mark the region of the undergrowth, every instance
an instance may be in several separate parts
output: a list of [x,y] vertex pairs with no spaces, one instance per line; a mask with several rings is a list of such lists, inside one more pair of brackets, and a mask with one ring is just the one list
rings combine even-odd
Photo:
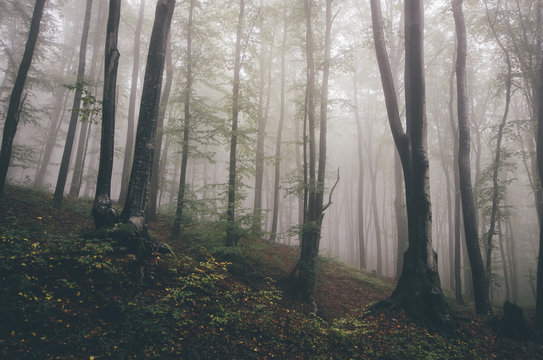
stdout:
[[[541,358],[541,346],[534,344],[506,342],[482,327],[478,319],[473,319],[464,326],[465,336],[457,339],[446,339],[418,327],[402,314],[372,313],[370,305],[361,306],[356,314],[346,314],[327,320],[306,314],[296,301],[288,297],[280,279],[269,277],[271,266],[282,266],[281,252],[286,252],[284,258],[293,256],[288,248],[259,241],[243,241],[241,247],[229,248],[221,246],[221,229],[219,224],[196,224],[186,233],[192,236],[189,247],[174,255],[153,254],[148,269],[150,276],[143,283],[131,280],[130,273],[135,256],[116,253],[114,244],[107,238],[94,239],[81,236],[81,231],[90,230],[90,222],[83,209],[90,213],[90,202],[67,203],[78,211],[57,210],[50,206],[47,195],[19,190],[14,192],[7,206],[1,209],[0,236],[0,358],[9,359],[341,359],[447,359]],[[388,286],[350,268],[341,267],[336,263],[323,262],[320,271],[331,285],[348,281],[366,286],[363,291],[372,292]],[[356,291],[352,288],[341,291]]]

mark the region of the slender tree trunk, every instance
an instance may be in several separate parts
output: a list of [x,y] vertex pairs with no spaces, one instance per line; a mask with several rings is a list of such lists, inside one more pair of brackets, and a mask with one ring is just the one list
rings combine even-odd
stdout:
[[141,232],[145,224],[145,211],[147,206],[155,147],[157,124],[162,84],[162,80],[167,42],[173,13],[175,5],[175,0],[157,0],[154,23],[151,35],[143,86],[135,144],[135,148],[127,196],[121,217],[123,222],[132,224],[137,231]]
[[490,281],[484,271],[478,240],[476,217],[476,212],[473,199],[471,180],[470,160],[470,131],[467,104],[467,87],[466,72],[467,42],[464,18],[462,8],[463,0],[452,0],[452,4],[458,44],[457,49],[456,71],[457,83],[458,113],[458,138],[459,142],[458,151],[458,161],[464,225],[467,249],[471,267],[476,313],[482,315],[490,315],[492,311],[489,301],[488,285]]
[[281,157],[282,137],[284,120],[285,116],[286,99],[286,51],[288,34],[287,9],[287,0],[283,0],[283,34],[281,52],[281,69],[280,92],[280,110],[275,153],[274,176],[274,185],[273,204],[272,223],[270,241],[275,241],[278,225],[278,217],[280,202],[280,197]]
[[[543,61],[541,61],[539,76],[539,90],[537,94],[537,107],[538,111],[537,118],[537,133],[536,150],[537,164],[539,179],[539,184],[543,184]],[[536,305],[535,325],[539,330],[543,329],[543,222],[540,216],[540,223],[539,221],[540,230],[539,249],[537,267]]]
[[506,221],[507,234],[509,239],[508,243],[509,245],[510,264],[511,264],[510,268],[511,270],[510,279],[511,285],[512,299],[514,303],[518,303],[518,298],[517,275],[517,269],[515,249],[515,240],[512,226],[510,217],[508,217]]
[[174,241],[178,240],[180,234],[183,212],[185,196],[187,167],[190,135],[190,106],[192,87],[192,45],[193,17],[195,0],[190,0],[189,11],[189,18],[187,30],[187,43],[186,66],[186,73],[187,77],[186,81],[184,105],[184,125],[182,149],[181,169],[180,176],[177,203],[171,238]]
[[[92,117],[83,122],[81,125],[77,150],[73,173],[69,194],[72,197],[78,197],[80,192],[83,175],[85,161],[86,147],[88,140],[89,129],[92,123]],[[94,36],[92,57],[91,60],[91,67],[89,75],[89,81],[94,83],[97,65],[101,31],[98,31],[102,28],[103,10],[103,2],[100,0],[99,5],[97,29]]]
[[159,170],[159,164],[162,157],[167,155],[162,152],[163,132],[166,115],[166,110],[168,105],[172,86],[174,69],[172,60],[171,39],[168,39],[166,47],[166,79],[160,103],[157,126],[157,130],[155,144],[155,155],[153,159],[151,183],[150,184],[150,193],[149,195],[150,201],[148,205],[146,216],[147,216],[147,221],[152,221],[156,219],[157,211],[158,194],[160,178],[162,176]]
[[503,233],[501,227],[501,221],[500,223],[499,221],[498,226],[499,246],[501,259],[503,268],[503,273],[506,293],[505,295],[505,299],[509,301],[511,300],[511,295],[509,273],[506,254],[505,253],[504,246],[503,241],[504,243],[504,238]]
[[127,134],[123,162],[123,166],[121,182],[121,187],[119,200],[120,204],[125,202],[128,188],[132,159],[133,161],[135,126],[135,116],[136,102],[140,64],[140,58],[141,36],[143,23],[145,4],[145,0],[140,0],[140,7],[138,19],[136,26],[134,46],[133,57],[133,62],[130,94],[129,99],[127,125]]
[[0,153],[0,205],[4,200],[4,189],[11,158],[12,145],[16,132],[21,108],[24,102],[24,97],[21,99],[27,76],[32,60],[39,33],[41,19],[43,14],[45,0],[36,0],[34,8],[28,37],[23,55],[17,74],[13,89],[10,98],[3,132],[2,143]]
[[357,72],[355,67],[353,78],[354,92],[353,99],[355,120],[357,131],[358,168],[358,190],[357,207],[358,217],[357,221],[358,229],[358,247],[359,263],[360,269],[366,269],[366,250],[365,245],[364,222],[364,162],[363,139],[362,125],[358,105],[358,91]]
[[[498,130],[497,136],[495,157],[493,162],[492,181],[493,185],[492,192],[492,204],[489,225],[489,229],[486,235],[486,241],[485,245],[486,255],[486,270],[487,278],[490,279],[492,270],[491,263],[492,259],[493,241],[498,214],[499,200],[499,195],[500,191],[499,186],[499,171],[501,160],[501,145],[505,127],[509,112],[512,88],[512,65],[509,53],[496,31],[493,23],[489,20],[491,30],[495,38],[505,57],[507,68],[506,86],[505,109]],[[490,280],[487,283],[487,288],[490,288]]]
[[327,117],[328,97],[328,85],[330,62],[330,49],[332,20],[331,11],[331,0],[326,0],[326,21],[322,85],[321,90],[320,131],[318,166],[317,178],[315,182],[315,167],[316,163],[315,142],[314,90],[315,76],[313,58],[313,35],[311,26],[312,18],[311,14],[312,0],[305,0],[304,5],[306,17],[306,37],[308,77],[307,82],[308,99],[307,103],[309,136],[309,188],[307,214],[303,225],[300,258],[297,266],[299,290],[303,300],[309,302],[313,305],[313,312],[318,311],[313,294],[316,278],[315,265],[318,254],[320,241],[322,222],[327,205],[323,206],[326,154]]
[[245,0],[240,0],[240,9],[238,19],[235,53],[234,68],[233,93],[232,98],[232,129],[230,145],[229,170],[227,214],[226,246],[232,246],[237,244],[237,234],[235,220],[236,190],[237,182],[237,171],[236,167],[237,163],[236,156],[237,151],[238,123],[240,95],[240,80],[241,58],[241,38],[243,34],[244,15],[245,7]]
[[109,5],[109,12],[106,30],[105,58],[104,63],[104,80],[102,110],[102,122],[100,148],[100,156],[97,179],[95,194],[92,211],[95,227],[100,228],[111,226],[117,219],[117,214],[115,210],[112,206],[111,197],[111,179],[114,155],[114,140],[117,80],[118,63],[120,54],[117,48],[118,38],[118,34],[121,6],[121,0],[110,0]]
[[65,144],[53,199],[54,206],[60,207],[62,203],[69,167],[78,119],[80,106],[81,105],[82,89],[85,76],[86,50],[89,31],[92,6],[92,0],[87,0],[84,22],[80,46],[79,61],[76,86],[72,110]]

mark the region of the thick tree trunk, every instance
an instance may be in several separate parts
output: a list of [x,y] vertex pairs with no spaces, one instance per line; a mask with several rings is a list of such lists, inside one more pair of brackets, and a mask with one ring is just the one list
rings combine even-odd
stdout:
[[127,133],[123,163],[121,182],[121,188],[119,198],[119,203],[125,203],[131,168],[131,164],[133,159],[135,127],[135,116],[136,102],[140,64],[140,58],[141,36],[143,23],[145,4],[145,0],[140,0],[140,7],[138,19],[136,26],[133,56],[133,62],[131,84],[129,99],[127,125]]
[[92,0],[87,0],[79,55],[79,62],[77,76],[77,80],[72,109],[67,135],[54,194],[53,199],[54,206],[60,207],[62,203],[69,167],[78,119],[81,102],[83,83],[85,79],[86,51],[88,37],[90,25],[90,21],[92,6]]
[[22,103],[21,99],[27,76],[32,60],[39,32],[41,19],[43,14],[45,0],[36,0],[34,8],[28,37],[22,59],[19,67],[14,85],[10,98],[3,132],[2,143],[0,153],[0,204],[3,203],[4,193],[4,189],[11,158],[12,145],[16,132],[20,114]]
[[458,109],[458,164],[460,180],[460,186],[466,243],[471,267],[476,313],[482,315],[488,315],[492,313],[489,301],[488,287],[489,281],[484,271],[478,240],[476,213],[472,192],[470,162],[470,131],[468,113],[466,69],[467,47],[467,41],[464,18],[462,8],[463,0],[452,0],[452,5],[457,37],[457,55],[456,66]]
[[378,0],[372,0],[371,5],[374,40],[390,124],[396,146],[401,157],[405,183],[409,241],[409,246],[404,256],[403,269],[396,288],[389,299],[390,303],[403,309],[418,322],[444,332],[449,332],[454,326],[451,322],[448,308],[442,292],[437,267],[437,256],[432,248],[431,229],[431,208],[429,186],[429,165],[426,153],[427,133],[425,110],[425,94],[423,48],[423,5],[421,0],[405,0],[405,80],[407,133],[404,132],[399,118],[394,86],[384,39],[380,4]]
[[237,151],[238,123],[240,95],[240,80],[241,58],[241,38],[243,34],[244,15],[245,7],[245,0],[240,0],[240,9],[238,19],[236,41],[234,67],[233,93],[232,96],[232,129],[230,145],[228,189],[227,212],[227,225],[225,242],[227,246],[232,246],[237,244],[237,234],[235,220],[235,212],[237,177],[237,171],[236,167],[237,163],[236,156]]
[[159,170],[159,164],[162,156],[166,156],[166,154],[162,154],[163,131],[167,108],[170,96],[172,86],[174,69],[173,67],[171,45],[171,40],[169,38],[166,49],[166,79],[160,103],[158,116],[157,129],[155,144],[155,149],[156,153],[153,159],[152,172],[149,197],[150,201],[146,213],[147,221],[152,221],[156,219],[157,212],[158,194],[160,178],[162,176]]
[[272,224],[271,228],[270,241],[275,241],[278,225],[278,218],[280,202],[280,196],[281,153],[283,126],[285,117],[286,97],[286,51],[288,35],[287,8],[287,1],[284,0],[283,5],[283,34],[281,50],[281,69],[280,92],[280,112],[277,133],[275,154],[274,175],[273,211],[272,216]]
[[141,232],[145,224],[145,212],[148,201],[148,196],[150,185],[156,138],[156,131],[161,93],[163,72],[165,61],[166,46],[176,0],[157,0],[154,23],[151,35],[143,86],[136,137],[135,148],[127,196],[121,216],[123,222],[132,224],[137,231]]
[[176,209],[171,238],[174,241],[178,240],[180,234],[180,230],[183,214],[186,184],[186,180],[190,134],[190,107],[192,87],[192,45],[193,17],[195,0],[190,0],[189,11],[189,19],[187,29],[187,42],[186,65],[186,82],[184,104],[184,119],[182,151],[181,168],[179,183],[178,195]]
[[114,154],[114,141],[115,121],[117,76],[118,64],[120,54],[117,48],[119,23],[121,6],[121,0],[110,0],[108,20],[106,30],[106,36],[104,68],[104,80],[102,110],[102,121],[99,164],[95,194],[92,211],[94,222],[96,228],[101,228],[110,226],[117,221],[117,214],[111,203],[111,182]]

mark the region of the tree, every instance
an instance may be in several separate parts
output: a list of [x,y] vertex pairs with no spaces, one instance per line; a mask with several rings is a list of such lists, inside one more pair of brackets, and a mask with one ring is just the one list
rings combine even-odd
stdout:
[[[536,149],[537,167],[538,169],[539,183],[543,185],[543,61],[541,61],[539,76],[539,86],[537,96],[537,106],[538,111],[537,118],[537,128]],[[535,325],[539,330],[543,329],[543,222],[540,221],[539,226],[540,230],[539,239],[539,249],[537,265],[537,276],[536,299],[536,306]]]
[[145,5],[145,0],[140,0],[140,9],[136,26],[133,56],[133,62],[131,84],[128,110],[127,135],[125,147],[125,151],[123,161],[123,168],[121,182],[121,188],[119,200],[122,204],[125,201],[130,173],[130,166],[132,161],[134,148],[134,123],[138,80],[140,67],[140,56],[141,34],[142,30]]
[[492,311],[489,301],[488,290],[488,274],[485,275],[479,246],[477,229],[476,210],[474,205],[471,182],[470,157],[470,131],[468,113],[466,62],[467,54],[467,41],[464,17],[462,9],[463,0],[452,0],[452,6],[455,23],[457,42],[456,77],[457,81],[458,131],[458,164],[461,198],[466,244],[471,267],[476,313],[483,315],[490,315]]
[[307,191],[307,207],[305,208],[304,221],[302,225],[302,233],[300,257],[293,274],[298,270],[298,282],[300,294],[303,300],[312,304],[314,314],[318,309],[313,295],[316,278],[315,264],[318,256],[321,233],[321,228],[325,210],[331,203],[324,205],[323,201],[327,143],[326,145],[327,127],[328,85],[330,64],[331,30],[332,25],[331,0],[326,0],[326,21],[323,64],[322,69],[322,82],[321,93],[319,151],[317,176],[315,178],[317,161],[315,147],[316,138],[315,133],[315,111],[314,106],[315,72],[313,50],[314,44],[312,28],[312,0],[304,0],[304,6],[306,22],[307,90],[307,125],[309,132],[309,182],[305,184]]
[[121,217],[123,222],[131,224],[139,232],[143,232],[145,221],[145,210],[147,205],[155,146],[157,122],[159,108],[166,48],[173,12],[175,5],[175,0],[158,0],[156,5],[155,18],[151,36],[143,85],[136,137],[134,156],[127,195]]
[[[158,116],[157,127],[158,129],[155,142],[156,146],[155,148],[156,154],[153,159],[152,174],[150,186],[150,202],[148,207],[146,216],[148,221],[156,220],[158,198],[159,182],[161,175],[159,168],[159,164],[162,152],[163,135],[163,131],[167,108],[170,96],[172,86],[174,69],[173,68],[171,44],[171,38],[169,37],[166,47],[166,76],[164,88],[161,98]],[[165,152],[162,156],[166,156]]]
[[103,97],[102,110],[102,121],[100,151],[100,157],[96,188],[92,211],[94,221],[96,228],[108,227],[117,221],[117,214],[111,203],[111,178],[113,165],[114,149],[115,114],[116,102],[116,88],[118,64],[120,54],[117,48],[119,23],[121,6],[121,0],[110,0],[109,7],[109,12],[106,33],[105,56]]
[[195,0],[191,0],[189,7],[189,18],[187,28],[187,41],[186,64],[186,81],[184,97],[184,115],[183,136],[182,151],[181,168],[177,201],[176,212],[171,237],[171,239],[175,241],[179,238],[185,198],[186,180],[190,133],[190,109],[192,85],[192,47],[193,25],[193,19]]
[[21,99],[27,76],[32,60],[39,33],[40,25],[45,3],[45,0],[36,0],[34,8],[30,27],[28,37],[22,59],[19,67],[14,85],[10,98],[3,132],[2,143],[0,153],[0,203],[3,202],[5,184],[9,167],[13,142],[16,132],[21,108],[24,102],[24,97]]
[[54,206],[60,207],[62,203],[69,167],[79,114],[83,87],[80,85],[85,81],[86,50],[89,31],[92,6],[92,0],[87,0],[79,53],[79,61],[75,91],[68,131],[65,144],[53,199]]
[[239,113],[240,91],[241,50],[241,40],[244,20],[245,0],[240,0],[239,4],[240,8],[238,19],[236,39],[234,67],[234,75],[232,97],[232,122],[230,148],[229,165],[227,212],[227,221],[226,238],[225,242],[228,247],[237,244],[237,238],[235,222],[236,185],[236,158],[238,122]]
[[[75,163],[70,187],[69,196],[74,197],[78,197],[80,192],[81,184],[82,184],[86,153],[91,132],[91,125],[93,124],[92,117],[86,115],[93,115],[94,104],[89,104],[95,100],[94,96],[88,96],[91,94],[86,94],[87,101],[90,99],[88,106],[92,106],[92,109],[83,109],[83,111],[88,112],[82,118],[82,123],[80,131]],[[95,31],[94,38],[90,72],[88,77],[89,81],[85,83],[86,85],[95,82],[95,77],[98,60],[99,47],[101,43],[102,35],[101,31],[103,23],[103,1],[99,1],[98,20],[96,28],[99,31]]]
[[385,43],[380,4],[379,0],[371,0],[372,23],[374,42],[383,88],[389,121],[395,144],[401,159],[405,185],[408,226],[408,248],[404,255],[403,269],[396,287],[389,299],[389,306],[403,308],[412,318],[425,325],[446,332],[452,329],[449,313],[449,308],[445,301],[442,291],[437,266],[437,256],[432,248],[431,227],[432,223],[429,187],[429,165],[426,153],[427,133],[425,109],[425,93],[423,47],[423,35],[424,13],[422,0],[405,0],[405,75],[406,119],[407,131],[404,132],[398,110],[396,93]]
[[286,59],[285,57],[288,37],[287,6],[287,1],[284,0],[283,5],[283,35],[281,49],[281,68],[280,91],[280,112],[277,133],[275,154],[274,175],[274,188],[273,201],[272,224],[270,237],[270,241],[274,241],[277,233],[279,208],[280,204],[279,200],[280,184],[281,151],[283,127],[285,116],[286,80]]

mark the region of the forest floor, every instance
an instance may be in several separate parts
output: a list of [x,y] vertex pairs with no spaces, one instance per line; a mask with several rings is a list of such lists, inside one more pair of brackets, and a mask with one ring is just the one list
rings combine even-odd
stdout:
[[[171,245],[176,255],[154,254],[150,261],[148,278],[142,282],[133,279],[134,256],[117,252],[111,240],[93,239],[87,235],[92,228],[89,200],[67,200],[62,209],[53,208],[51,195],[28,189],[9,187],[4,207],[0,208],[0,359],[352,359],[543,359],[542,342],[515,341],[504,338],[492,330],[485,319],[473,316],[468,308],[453,306],[461,321],[461,329],[457,337],[448,339],[418,326],[402,313],[388,314],[374,311],[371,305],[387,297],[394,287],[390,280],[378,278],[331,260],[319,259],[316,296],[320,311],[318,316],[309,315],[308,308],[297,300],[288,279],[298,257],[298,249],[261,240],[242,240],[239,247],[228,248],[221,245],[222,227],[217,223],[195,223],[185,226],[183,242]],[[165,217],[149,224],[150,234],[167,243],[170,223]]]

